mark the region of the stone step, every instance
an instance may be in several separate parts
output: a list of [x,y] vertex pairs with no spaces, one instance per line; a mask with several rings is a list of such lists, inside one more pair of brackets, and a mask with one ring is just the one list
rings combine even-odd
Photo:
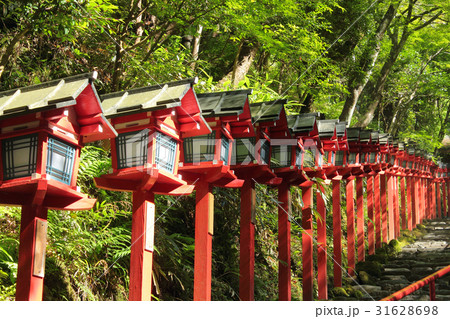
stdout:
[[386,275],[404,275],[406,276],[411,274],[411,270],[408,268],[385,268],[383,274]]

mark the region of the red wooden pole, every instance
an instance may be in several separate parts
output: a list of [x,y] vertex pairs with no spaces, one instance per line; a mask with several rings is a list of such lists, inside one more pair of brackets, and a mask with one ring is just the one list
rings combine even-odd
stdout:
[[428,179],[425,179],[424,177],[424,183],[425,191],[424,195],[425,199],[424,215],[424,219],[429,219],[431,216],[431,209],[430,190],[431,188]]
[[278,199],[279,203],[278,214],[278,236],[279,270],[278,274],[279,284],[279,301],[291,301],[291,262],[290,241],[291,235],[289,217],[290,212],[291,214],[290,205],[290,185],[283,183],[278,186]]
[[416,208],[416,225],[419,224],[420,224],[421,204],[421,185],[420,178],[418,177],[416,177],[416,194],[417,198],[416,203],[417,207]]
[[431,280],[433,281],[430,281],[429,285],[430,297],[430,301],[435,301],[436,299],[435,281],[436,280]]
[[392,175],[388,174],[387,176],[388,182],[387,180],[388,192],[388,241],[389,241],[395,238],[394,217],[394,191],[393,187],[394,183]]
[[347,220],[347,242],[348,272],[350,276],[355,275],[355,222],[354,199],[354,184],[352,179],[346,180],[346,198]]
[[436,187],[436,193],[435,191],[437,198],[437,210],[438,218],[441,218],[442,216],[442,211],[441,194],[441,190],[440,183],[438,183],[434,184],[438,187]]
[[132,228],[130,262],[130,276],[129,301],[151,301],[152,281],[153,238],[154,234],[153,231],[155,211],[154,200],[154,194],[150,192],[133,192],[133,200]]
[[380,248],[381,246],[381,224],[380,203],[380,175],[378,174],[374,176],[374,206],[375,226],[376,232],[375,237],[375,242],[376,248]]
[[424,180],[421,178],[419,178],[419,219],[419,224],[421,224],[424,217],[423,217],[425,210],[425,189]]
[[418,188],[418,182],[417,178],[413,176],[412,178],[411,176],[412,182],[412,189],[411,187],[412,193],[412,228],[416,228],[416,227],[418,223],[418,213],[419,207]]
[[254,275],[255,253],[255,227],[254,223],[256,204],[256,199],[255,184],[253,180],[246,180],[241,189],[241,205],[240,234],[240,263],[239,292],[240,300],[247,301],[254,301]]
[[447,208],[446,217],[450,217],[450,181],[448,181],[447,184],[447,200],[448,200],[447,204]]
[[446,181],[442,182],[442,190],[443,206],[442,217],[446,217],[447,213],[447,200],[446,185]]
[[41,301],[43,297],[43,289],[45,260],[45,256],[47,217],[47,208],[35,205],[24,205],[22,207],[20,233],[19,255],[18,262],[18,270],[16,284],[16,301]]
[[322,196],[324,196],[324,189],[322,185],[318,184],[316,195],[317,209],[320,218],[317,222],[317,234],[318,248],[317,257],[318,261],[317,268],[318,294],[318,300],[328,300],[327,277],[327,253],[326,230],[326,208],[324,200]]
[[334,282],[334,287],[342,287],[342,263],[341,232],[341,228],[340,193],[340,180],[332,180],[333,216],[333,260]]
[[211,300],[211,281],[212,275],[211,271],[212,259],[212,245],[213,225],[214,203],[214,197],[212,193],[212,187],[208,182],[198,181],[196,185],[196,204],[195,227],[195,246],[194,269],[194,301],[207,301]]
[[303,230],[302,237],[302,253],[303,275],[303,301],[313,301],[313,241],[312,218],[312,186],[307,187],[302,187],[302,198],[303,202],[302,215],[302,226]]
[[432,188],[432,194],[431,192],[432,197],[433,215],[433,217],[434,219],[441,215],[440,208],[440,194],[437,194],[436,190],[439,190],[439,187],[436,187],[436,183],[432,181],[431,180]]
[[401,215],[402,225],[401,229],[404,230],[408,229],[407,228],[406,209],[406,198],[405,179],[407,178],[403,177],[400,177],[400,182],[401,202]]
[[412,230],[413,228],[413,218],[414,210],[413,191],[413,178],[408,176],[406,179],[407,185],[406,184],[407,192],[407,224],[408,230]]
[[375,252],[375,248],[374,227],[374,222],[373,201],[373,183],[374,177],[372,176],[368,176],[367,179],[367,200],[368,222],[367,228],[368,234],[368,251],[369,255],[373,255]]
[[394,216],[395,234],[395,238],[398,238],[400,235],[400,209],[399,190],[399,183],[397,175],[393,175],[394,187]]
[[357,249],[358,253],[358,261],[360,262],[365,260],[365,245],[364,241],[365,237],[364,230],[364,210],[363,187],[363,177],[356,177],[356,186],[357,208],[357,241],[358,245]]
[[387,212],[386,191],[386,175],[384,174],[380,176],[380,186],[381,198],[380,196],[381,204],[381,211],[382,217],[381,215],[382,223],[382,241],[386,243],[387,243],[388,240],[387,235]]
[[449,217],[450,215],[450,181],[448,181],[446,187],[447,185],[447,200],[448,200],[447,204],[447,208],[446,217]]

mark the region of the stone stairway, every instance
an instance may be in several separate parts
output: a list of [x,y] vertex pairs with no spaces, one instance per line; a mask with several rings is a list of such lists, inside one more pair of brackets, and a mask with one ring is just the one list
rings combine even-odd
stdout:
[[[361,291],[364,295],[358,300],[379,300],[429,275],[446,266],[450,265],[450,219],[437,219],[424,222],[424,235],[411,244],[404,246],[398,254],[394,257],[390,257],[381,269],[381,276],[372,276],[372,282],[368,285],[359,285],[353,283],[353,289]],[[436,300],[450,300],[450,274],[444,277],[436,280]],[[404,300],[429,300],[429,288],[428,285],[401,299]]]

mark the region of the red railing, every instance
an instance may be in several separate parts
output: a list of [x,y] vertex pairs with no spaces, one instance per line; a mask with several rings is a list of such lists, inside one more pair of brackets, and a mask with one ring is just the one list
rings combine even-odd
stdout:
[[383,301],[397,301],[419,289],[428,284],[429,284],[430,294],[430,301],[434,301],[436,296],[435,287],[435,279],[442,277],[450,272],[450,265],[416,282],[394,293],[387,297],[380,300]]

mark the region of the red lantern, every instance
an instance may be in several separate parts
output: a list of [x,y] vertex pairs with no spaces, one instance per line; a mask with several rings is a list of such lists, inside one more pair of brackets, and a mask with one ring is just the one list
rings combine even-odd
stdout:
[[1,167],[0,203],[8,205],[22,205],[22,215],[19,254],[19,264],[16,293],[16,300],[42,300],[45,257],[47,214],[47,208],[66,210],[85,210],[93,207],[96,199],[91,199],[77,190],[76,183],[80,151],[84,143],[115,136],[116,132],[103,117],[102,110],[93,82],[97,76],[94,72],[0,93]]
[[116,139],[111,139],[112,172],[95,179],[96,184],[99,188],[133,192],[133,207],[132,240],[130,270],[130,300],[151,300],[152,261],[153,251],[155,209],[154,194],[181,195],[190,194],[194,188],[178,175],[179,157],[182,138],[212,132],[202,116],[193,87],[197,79],[189,79],[180,81],[108,94],[101,96],[106,115],[119,134]]
[[179,169],[183,177],[196,187],[195,239],[194,282],[194,300],[211,300],[212,237],[214,229],[213,221],[214,215],[214,198],[212,192],[213,186],[238,188],[243,186],[244,181],[237,178],[231,167],[232,154],[237,138],[252,138],[256,136],[252,125],[250,109],[248,99],[251,89],[234,91],[207,93],[197,95],[198,100],[204,117],[211,128],[211,133],[197,137],[185,138],[183,142],[183,148],[181,156],[183,160]]

